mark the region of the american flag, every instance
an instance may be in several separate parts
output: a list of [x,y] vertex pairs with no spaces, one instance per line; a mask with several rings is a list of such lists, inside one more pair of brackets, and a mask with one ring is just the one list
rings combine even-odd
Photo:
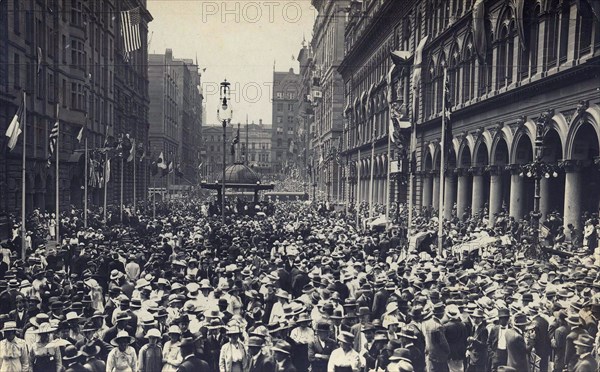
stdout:
[[121,11],[121,23],[124,47],[124,51],[127,59],[129,58],[129,53],[141,48],[141,43],[140,28],[141,18],[139,6],[135,8],[127,11]]
[[51,160],[55,150],[57,143],[58,136],[59,132],[59,122],[58,117],[50,133],[49,140],[49,154],[47,164],[48,167],[52,166],[51,165]]

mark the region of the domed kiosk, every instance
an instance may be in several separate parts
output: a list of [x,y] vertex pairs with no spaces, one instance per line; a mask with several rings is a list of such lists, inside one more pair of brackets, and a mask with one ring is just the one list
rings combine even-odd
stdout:
[[[274,184],[262,184],[259,175],[249,167],[241,163],[237,162],[226,167],[225,172],[225,189],[233,189],[237,191],[251,190],[254,191],[254,201],[258,203],[258,192],[262,190],[270,190],[274,189]],[[223,186],[223,182],[222,178],[213,183],[201,182],[201,188],[205,189],[216,190],[217,192],[217,198],[220,202]]]

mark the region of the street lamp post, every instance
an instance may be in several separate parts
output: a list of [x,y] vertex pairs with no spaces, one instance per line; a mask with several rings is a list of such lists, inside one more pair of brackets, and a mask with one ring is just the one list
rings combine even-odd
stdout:
[[544,146],[543,144],[544,132],[553,115],[553,111],[549,110],[542,113],[536,122],[535,153],[535,158],[532,162],[521,165],[521,176],[525,176],[529,178],[533,178],[535,182],[534,201],[534,207],[530,215],[532,219],[532,245],[536,254],[541,254],[539,238],[539,224],[542,214],[540,210],[540,201],[541,197],[540,193],[542,177],[547,178],[558,177],[558,166],[546,163],[543,159],[544,153]]
[[232,116],[232,111],[230,106],[228,103],[228,98],[230,94],[230,83],[225,79],[220,85],[220,97],[221,107],[217,109],[217,113],[218,119],[222,122],[223,130],[223,170],[221,200],[221,204],[222,224],[225,225],[225,211],[226,173],[226,128],[229,121],[230,123]]

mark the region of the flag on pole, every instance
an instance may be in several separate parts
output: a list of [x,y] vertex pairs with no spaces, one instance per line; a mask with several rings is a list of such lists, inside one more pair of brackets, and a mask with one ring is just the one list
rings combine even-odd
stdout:
[[157,164],[158,168],[164,170],[168,169],[167,168],[167,165],[164,159],[164,157],[163,152],[161,152],[158,159]]
[[20,125],[20,121],[22,117],[23,113],[23,103],[22,101],[9,125],[5,134],[9,138],[8,143],[8,147],[11,152],[16,146],[17,141],[19,136],[22,132]]
[[135,158],[136,144],[135,139],[133,139],[127,160],[127,162],[130,162],[134,160]]
[[110,158],[109,158],[106,163],[106,172],[105,179],[106,177],[106,182],[107,184],[110,180],[111,166],[110,168],[111,160]]
[[51,160],[56,149],[56,148],[59,132],[58,108],[58,104],[57,106],[57,119],[52,129],[51,130],[49,137],[49,154],[47,164],[49,168],[51,164]]
[[37,47],[37,72],[38,76],[41,70],[42,64],[42,51],[41,47]]
[[81,128],[77,136],[77,139],[80,144],[81,144],[84,138],[87,125],[88,121],[88,117],[86,112],[85,118],[85,122],[83,126]]
[[146,148],[142,146],[142,154],[140,158],[140,162],[141,162],[145,159],[146,155]]
[[141,16],[139,6],[130,10],[121,12],[121,31],[123,38],[123,49],[128,60],[129,58],[129,53],[134,51],[140,49],[142,45],[141,41],[140,30]]
[[168,174],[170,174],[174,172],[174,162],[171,160],[168,166]]
[[445,141],[446,151],[450,152],[452,148],[452,134],[451,111],[452,103],[450,100],[450,86],[448,74],[446,67],[444,70],[444,103],[445,109],[443,114],[445,118],[445,128],[442,129],[445,130]]
[[236,134],[236,135],[233,140],[232,143],[234,145],[238,144],[240,140],[240,134],[239,127]]

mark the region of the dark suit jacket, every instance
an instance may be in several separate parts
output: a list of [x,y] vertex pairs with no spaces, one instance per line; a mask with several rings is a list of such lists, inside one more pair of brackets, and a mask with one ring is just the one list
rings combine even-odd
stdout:
[[287,359],[283,365],[283,366],[280,370],[277,365],[276,363],[275,366],[275,371],[278,372],[297,372],[297,370],[295,366],[293,364],[290,359]]
[[508,329],[506,332],[506,342],[508,358],[507,359],[507,366],[514,367],[517,371],[524,372],[529,371],[528,355],[525,340],[523,336],[514,329]]
[[389,297],[389,293],[386,289],[381,289],[374,294],[373,301],[372,310],[371,308],[372,314],[372,319],[380,319],[383,314],[384,314]]
[[315,358],[315,355],[318,354],[331,355],[332,351],[338,347],[337,343],[331,338],[325,340],[324,348],[315,336],[314,340],[308,344],[308,358],[311,364],[313,372],[323,372],[327,371],[328,359],[324,360]]
[[466,355],[467,345],[468,331],[466,326],[459,320],[451,320],[444,324],[444,330],[447,342],[450,348],[450,352],[448,358],[451,360],[464,360]]
[[584,358],[579,360],[575,366],[574,372],[594,372],[598,371],[598,364],[594,358],[594,357],[589,354]]
[[29,317],[27,310],[28,309],[24,309],[22,316],[19,316],[19,314],[16,309],[9,312],[9,318],[17,323],[17,328],[21,329],[28,323]]
[[177,370],[179,372],[211,372],[211,370],[206,362],[200,359],[192,354],[187,357],[180,365]]
[[488,331],[485,322],[482,322],[474,331],[472,335],[471,334],[472,340],[468,348],[469,350],[469,364],[472,366],[485,366],[487,361],[487,353]]
[[535,325],[535,338],[533,344],[534,350],[535,348],[535,353],[543,359],[547,359],[549,357],[551,350],[551,344],[549,332],[549,324],[547,320],[540,316],[537,316],[532,320]]
[[252,359],[250,362],[251,366],[249,370],[249,372],[274,372],[275,370],[275,363],[274,359],[271,358],[273,357],[268,357],[263,354],[261,352],[256,362],[253,364]]

